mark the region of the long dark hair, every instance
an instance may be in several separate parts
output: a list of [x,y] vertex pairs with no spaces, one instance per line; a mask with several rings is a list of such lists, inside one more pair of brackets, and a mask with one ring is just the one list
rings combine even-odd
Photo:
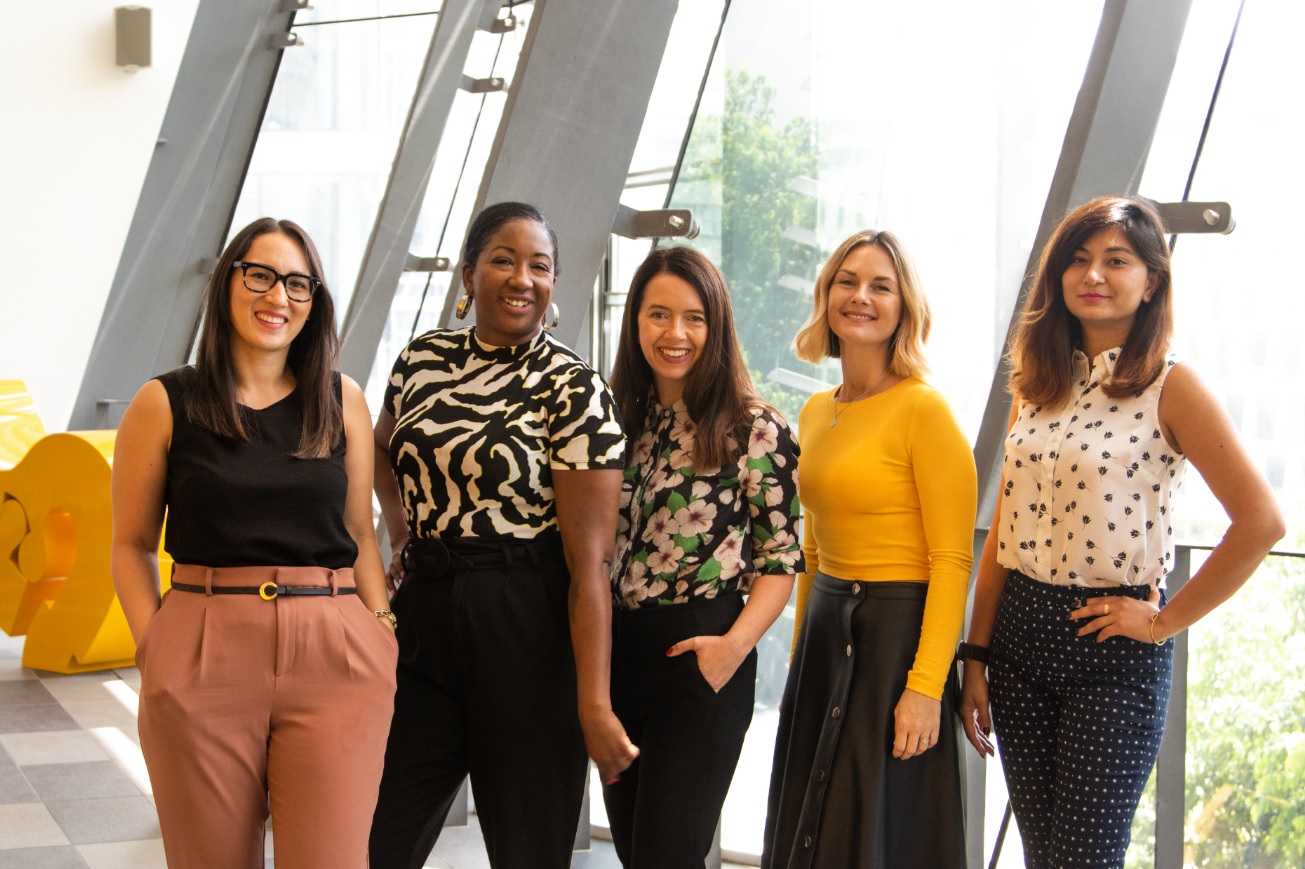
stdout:
[[1031,405],[1059,406],[1069,398],[1073,373],[1073,353],[1082,340],[1082,327],[1064,303],[1063,276],[1076,251],[1099,231],[1114,227],[1125,235],[1157,282],[1149,301],[1142,301],[1110,378],[1100,387],[1110,398],[1140,393],[1156,379],[1163,369],[1173,329],[1172,274],[1163,218],[1151,202],[1136,196],[1104,195],[1077,207],[1062,220],[1045,247],[1009,353],[1011,392]]
[[296,458],[320,458],[328,456],[343,432],[342,407],[334,385],[333,370],[339,347],[336,331],[333,300],[326,282],[320,256],[309,235],[293,221],[262,217],[239,231],[222,253],[204,291],[204,313],[195,366],[196,374],[183,403],[191,421],[224,437],[243,442],[249,439],[239,411],[231,344],[233,333],[230,303],[232,264],[243,259],[257,237],[278,232],[297,242],[306,257],[312,276],[322,282],[312,297],[310,315],[289,349],[286,366],[294,373],[303,407],[303,424]]
[[634,275],[627,299],[611,383],[627,435],[632,440],[642,435],[650,396],[654,388],[653,372],[642,351],[639,340],[638,317],[648,283],[661,273],[679,277],[695,289],[701,299],[707,322],[707,336],[702,355],[688,374],[683,399],[695,427],[693,462],[697,469],[719,468],[736,459],[742,448],[746,450],[750,411],[766,406],[755,390],[739,348],[726,281],[717,266],[697,250],[683,245],[652,250]]

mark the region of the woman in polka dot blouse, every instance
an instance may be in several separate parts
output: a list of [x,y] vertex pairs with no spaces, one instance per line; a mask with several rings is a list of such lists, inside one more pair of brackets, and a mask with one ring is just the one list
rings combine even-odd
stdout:
[[[1134,197],[1104,195],[1073,210],[1057,228],[1045,249],[1010,352],[1014,403],[1004,459],[1002,488],[979,566],[971,624],[960,653],[965,667],[960,712],[967,737],[982,755],[994,755],[993,727],[1002,746],[1002,763],[1029,867],[1121,867],[1128,847],[1132,817],[1158,753],[1171,686],[1173,637],[1229,598],[1246,581],[1286,529],[1269,487],[1241,445],[1225,410],[1192,369],[1168,352],[1172,326],[1171,269],[1162,218],[1150,203]],[[1160,588],[1173,560],[1171,501],[1190,459],[1232,520],[1222,541],[1167,607]]]

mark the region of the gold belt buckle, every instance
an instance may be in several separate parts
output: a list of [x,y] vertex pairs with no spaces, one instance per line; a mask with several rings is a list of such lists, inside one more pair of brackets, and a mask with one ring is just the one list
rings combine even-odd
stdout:
[[267,581],[260,586],[258,592],[261,599],[266,600],[274,600],[278,595],[276,591],[276,585],[275,581]]

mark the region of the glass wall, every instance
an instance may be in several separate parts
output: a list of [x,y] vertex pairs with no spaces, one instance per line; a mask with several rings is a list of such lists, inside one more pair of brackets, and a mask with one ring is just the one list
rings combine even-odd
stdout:
[[[1265,95],[1298,92],[1305,81],[1305,68],[1290,36],[1305,25],[1305,6],[1249,2],[1241,18],[1203,150],[1192,181],[1191,199],[1229,201],[1237,228],[1229,235],[1194,235],[1178,237],[1174,253],[1177,351],[1196,368],[1212,391],[1223,400],[1245,444],[1277,492],[1294,533],[1282,545],[1297,549],[1305,547],[1305,457],[1299,447],[1305,420],[1305,402],[1284,399],[1283,387],[1305,378],[1305,356],[1301,352],[1300,325],[1305,319],[1303,279],[1284,263],[1284,254],[1300,243],[1299,203],[1305,192],[1294,112],[1275,110]],[[1179,64],[1142,187],[1143,194],[1162,201],[1180,200],[1239,7],[1237,0],[1196,0]],[[1177,532],[1185,543],[1216,543],[1228,520],[1197,474],[1187,477]]]
[[[1293,112],[1276,110],[1279,95],[1300,92],[1305,74],[1294,36],[1305,26],[1305,9],[1298,4],[1247,2],[1238,23],[1238,0],[1196,0],[1141,192],[1169,202],[1182,198],[1226,51],[1229,59],[1193,178],[1190,199],[1230,202],[1237,227],[1230,235],[1180,235],[1174,253],[1177,349],[1225,405],[1245,446],[1273,486],[1287,519],[1288,537],[1278,545],[1284,553],[1305,551],[1305,462],[1300,447],[1305,408],[1294,385],[1305,379],[1299,324],[1305,321],[1305,286],[1283,256],[1300,243],[1298,205],[1305,193]],[[1305,865],[1305,634],[1305,560],[1272,556],[1236,597],[1190,630],[1187,717],[1184,864],[1205,867],[1292,867]],[[1229,520],[1199,474],[1188,473],[1175,524],[1181,543],[1216,544]],[[1193,571],[1204,554],[1193,552]]]
[[[790,350],[793,336],[809,314],[813,279],[828,252],[851,231],[871,226],[896,232],[916,260],[936,318],[930,345],[931,381],[945,393],[969,435],[977,432],[988,390],[1100,16],[1101,5],[1006,2],[993,7],[953,2],[851,4],[829,0],[798,6],[773,0],[734,0],[730,11],[670,204],[693,209],[704,230],[693,243],[721,264],[731,287],[740,334],[753,376],[766,397],[794,420],[807,395],[840,381],[838,365],[798,363]],[[756,713],[724,815],[721,840],[726,851],[759,854],[779,697],[786,674],[793,617],[790,609],[763,639]]]
[[[1184,864],[1209,869],[1274,869],[1305,866],[1305,562],[1298,557],[1271,557],[1238,595],[1189,631],[1190,649],[1185,805]],[[1203,553],[1193,552],[1194,570]]]
[[400,279],[366,389],[369,406],[378,411],[382,405],[384,384],[399,353],[413,337],[439,325],[460,258],[460,250],[503,111],[535,4],[523,2],[510,10],[519,23],[515,29],[504,34],[476,31],[463,74],[473,79],[501,78],[505,82],[502,90],[483,93],[457,91],[439,147],[409,251],[419,257],[445,257],[452,270],[439,272],[405,272]]
[[293,220],[304,226],[319,247],[340,319],[347,309],[413,93],[436,22],[437,2],[319,0],[312,11],[297,14],[294,31],[305,45],[285,50],[232,224],[232,234],[257,217],[268,215]]

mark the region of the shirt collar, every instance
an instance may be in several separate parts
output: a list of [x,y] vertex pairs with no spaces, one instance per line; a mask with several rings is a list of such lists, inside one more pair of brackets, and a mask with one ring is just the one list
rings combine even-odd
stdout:
[[1085,353],[1079,349],[1075,349],[1073,355],[1073,363],[1076,371],[1081,370],[1086,367],[1086,373],[1090,373],[1102,367],[1107,375],[1112,374],[1121,352],[1121,345],[1103,351],[1091,360],[1090,366]]

